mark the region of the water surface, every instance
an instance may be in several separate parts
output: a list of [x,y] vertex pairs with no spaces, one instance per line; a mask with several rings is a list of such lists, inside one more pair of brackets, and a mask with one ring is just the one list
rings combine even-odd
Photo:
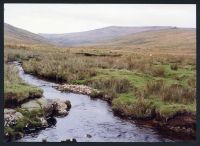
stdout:
[[[58,84],[47,81],[42,80],[29,74],[25,74],[21,66],[17,65],[19,69],[19,74],[22,79],[28,84],[37,86],[43,89],[44,93],[43,94],[45,98],[52,99],[70,100],[72,106],[69,112],[68,116],[61,118],[56,118],[57,122],[55,126],[45,129],[33,134],[28,135],[19,140],[23,142],[40,142],[44,139],[47,139],[48,142],[59,142],[66,139],[75,138],[79,142],[153,142],[168,141],[172,141],[171,138],[161,135],[157,130],[150,127],[143,126],[129,122],[118,117],[113,115],[111,108],[106,102],[99,99],[95,100],[86,95],[77,94],[71,93],[63,93],[51,87]],[[89,134],[93,137],[87,138],[85,134]]]

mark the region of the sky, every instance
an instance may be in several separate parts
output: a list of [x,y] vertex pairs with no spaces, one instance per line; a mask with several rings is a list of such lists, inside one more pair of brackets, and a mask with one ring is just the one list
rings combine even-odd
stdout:
[[35,33],[64,33],[85,31],[104,27],[111,26],[168,26],[185,27],[196,28],[196,4],[4,4],[4,22],[5,22],[14,26],[28,30]]

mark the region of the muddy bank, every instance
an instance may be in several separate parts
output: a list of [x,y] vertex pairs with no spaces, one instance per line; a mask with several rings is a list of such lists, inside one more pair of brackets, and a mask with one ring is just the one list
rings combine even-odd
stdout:
[[[165,116],[155,109],[151,109],[151,110],[148,115],[149,116],[144,116],[139,118],[133,115],[128,115],[124,114],[124,112],[119,109],[115,108],[112,108],[113,111],[115,115],[119,116],[122,118],[130,120],[137,120],[148,121],[153,126],[160,130],[170,134],[177,134],[184,137],[184,136],[191,137],[192,139],[196,137],[196,117],[195,113],[190,112],[186,111],[179,111],[169,116]],[[107,96],[107,95],[100,91],[84,85],[80,85],[62,84],[64,85],[55,86],[53,87],[60,91],[65,92],[71,92],[88,95],[92,98],[99,98],[106,101],[112,106],[112,97]]]
[[195,139],[196,137],[196,117],[195,113],[185,111],[181,111],[174,114],[169,117],[165,116],[160,116],[162,115],[158,112],[156,112],[152,111],[151,115],[147,117],[143,116],[145,117],[139,118],[134,116],[130,116],[124,115],[125,114],[121,111],[117,109],[113,109],[114,114],[121,117],[122,118],[130,120],[134,120],[139,121],[143,123],[147,122],[147,124],[152,126],[156,128],[162,132],[166,132],[165,133],[170,135],[177,134],[178,137],[187,137],[190,139]]

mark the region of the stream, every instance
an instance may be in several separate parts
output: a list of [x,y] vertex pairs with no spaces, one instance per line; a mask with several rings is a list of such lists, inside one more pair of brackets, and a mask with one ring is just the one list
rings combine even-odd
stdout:
[[[20,64],[15,63],[19,70],[19,74],[22,79],[28,84],[37,86],[43,89],[44,93],[43,94],[45,98],[52,99],[70,100],[72,106],[67,117],[57,118],[56,119],[57,122],[55,126],[40,131],[32,134],[27,135],[18,141],[21,142],[41,142],[43,138],[50,142],[59,142],[66,139],[75,138],[79,142],[155,142],[174,141],[178,141],[171,137],[162,135],[155,129],[149,126],[141,125],[122,119],[114,115],[108,103],[99,99],[91,99],[89,96],[85,95],[70,93],[64,93],[57,90],[52,87],[58,84],[54,83],[40,79],[32,75],[24,73],[24,72]],[[88,139],[87,134],[93,136]]]

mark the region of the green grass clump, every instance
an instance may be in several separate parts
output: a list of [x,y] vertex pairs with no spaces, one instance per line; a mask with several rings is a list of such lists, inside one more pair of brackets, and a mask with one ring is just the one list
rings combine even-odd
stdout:
[[182,112],[186,111],[191,112],[195,112],[196,110],[196,106],[195,102],[191,103],[186,103],[188,104],[183,103],[179,103],[168,101],[163,101],[162,99],[152,96],[147,97],[149,98],[141,98],[137,96],[132,93],[127,93],[125,94],[120,94],[120,96],[118,96],[118,98],[113,99],[112,104],[112,109],[116,112],[122,116],[133,118],[141,118],[139,119],[147,118],[151,118],[154,116],[155,112],[159,113],[159,115],[164,117],[167,118],[171,116],[172,116],[178,112]]
[[21,136],[22,138],[24,134],[21,132],[15,131],[13,128],[9,127],[5,127],[4,130],[4,135],[6,140],[10,141],[21,138]]
[[132,89],[133,87],[129,80],[125,78],[122,78],[113,77],[109,78],[100,78],[92,80],[87,81],[87,85],[96,89],[99,89],[100,90],[105,94],[112,98],[112,99],[117,97],[117,94],[121,93],[125,93]]
[[6,100],[15,100],[15,98],[17,102],[20,102],[24,100],[34,98],[38,98],[42,96],[43,91],[37,87],[30,86],[26,84],[22,83],[17,83],[19,84],[15,83],[12,84],[9,82],[5,84],[4,96]]
[[170,65],[171,69],[172,70],[178,70],[178,65],[176,64],[172,64]]
[[131,88],[132,86],[128,79],[124,78],[120,78],[113,77],[109,78],[108,79],[102,78],[94,80],[88,81],[88,83],[87,84],[92,87],[96,89],[106,90],[110,90],[117,93],[123,93],[128,92]]
[[117,98],[113,100],[112,105],[112,109],[116,112],[117,112],[122,116],[124,116],[132,118],[151,118],[152,114],[152,110],[153,111],[155,107],[154,108],[153,102],[149,102],[148,100],[139,99],[132,94],[130,93],[128,94],[123,94],[121,95]]
[[43,117],[43,110],[41,109],[35,110],[31,110],[31,111],[26,109],[18,108],[17,107],[16,111],[22,113],[22,114],[24,117],[16,121],[16,124],[9,127],[4,127],[4,134],[8,140],[12,140],[17,139],[21,137],[26,133],[29,128],[33,128],[40,127],[42,124],[40,119],[39,118]]
[[165,68],[162,66],[158,67],[156,67],[151,70],[151,75],[155,77],[164,77],[165,75]]
[[16,106],[28,100],[33,98],[37,98],[42,97],[43,92],[40,88],[33,86],[31,86],[25,83],[19,78],[17,69],[12,65],[5,64],[4,77],[4,97],[5,107],[11,107]]
[[152,81],[147,83],[147,84],[142,91],[145,95],[145,98],[147,98],[153,95],[162,100],[168,102],[181,103],[188,104],[186,103],[191,103],[195,102],[196,94],[195,89],[190,87],[186,87],[180,84],[176,84],[166,85],[163,80],[160,80],[156,81]]

